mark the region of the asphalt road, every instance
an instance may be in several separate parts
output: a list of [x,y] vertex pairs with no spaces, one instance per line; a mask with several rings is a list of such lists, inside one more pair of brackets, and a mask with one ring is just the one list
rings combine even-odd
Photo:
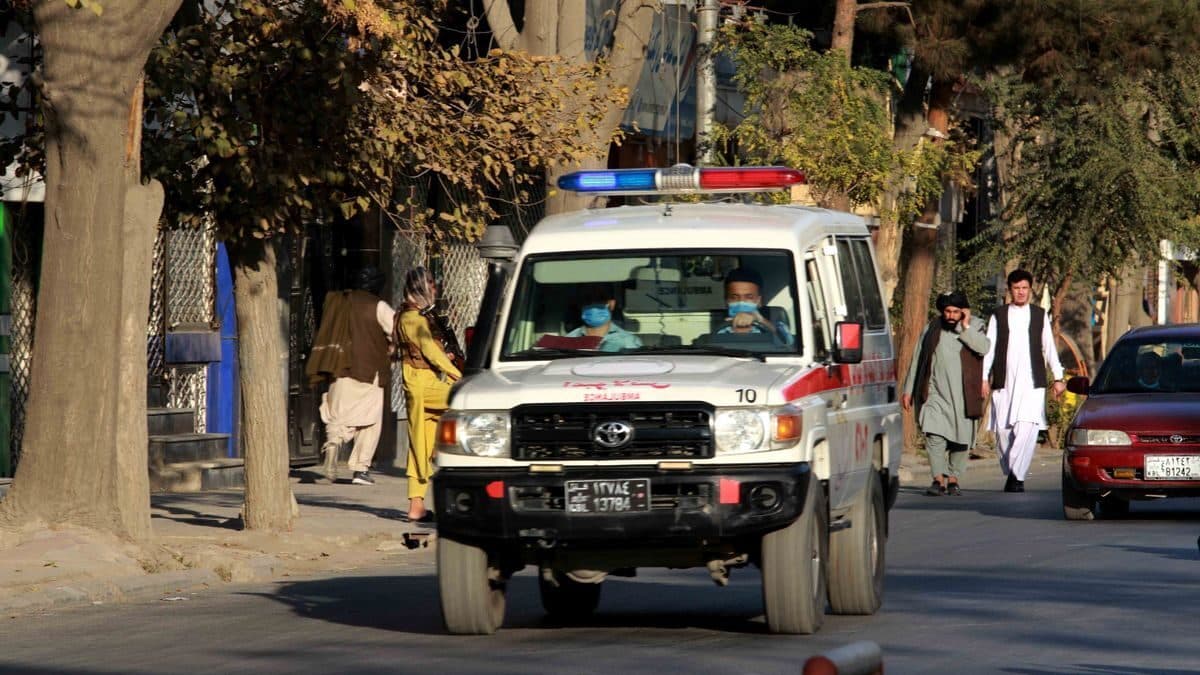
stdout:
[[442,634],[432,560],[428,552],[402,558],[403,565],[265,585],[211,589],[180,600],[149,599],[143,602],[0,618],[0,672],[7,673],[331,673],[797,673],[805,658],[822,650],[864,638],[883,645],[887,673],[1200,673],[1200,500],[1138,504],[1125,520],[1076,523],[1061,520],[1055,462],[1043,459],[1025,494],[1004,494],[992,465],[972,467],[964,497],[924,498],[917,489],[905,489],[893,511],[885,604],[876,617],[830,617],[817,636],[772,636],[763,629],[758,572],[738,569],[729,588],[715,588],[704,571],[643,570],[638,578],[607,580],[599,613],[586,624],[566,627],[547,624],[541,613],[534,576],[528,570],[512,581],[506,627],[493,637],[455,637]]

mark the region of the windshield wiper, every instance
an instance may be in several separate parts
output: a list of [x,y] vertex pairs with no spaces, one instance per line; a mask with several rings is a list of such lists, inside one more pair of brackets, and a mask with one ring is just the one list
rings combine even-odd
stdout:
[[650,352],[667,355],[708,354],[712,354],[736,358],[751,358],[765,362],[765,355],[761,353],[747,350],[711,345],[679,345],[675,346],[665,346],[643,347],[626,353],[638,354]]
[[507,355],[508,358],[534,358],[536,359],[569,356],[610,356],[618,352],[605,352],[593,349],[546,348],[531,348]]

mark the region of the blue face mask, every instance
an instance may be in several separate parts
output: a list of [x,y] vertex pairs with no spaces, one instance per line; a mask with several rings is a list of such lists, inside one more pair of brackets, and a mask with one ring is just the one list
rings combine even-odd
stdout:
[[595,328],[603,325],[611,321],[611,312],[607,305],[592,305],[584,308],[581,317],[584,324],[589,327]]
[[733,317],[740,313],[754,313],[758,311],[758,307],[756,303],[745,301],[738,301],[734,302],[728,303],[728,316]]

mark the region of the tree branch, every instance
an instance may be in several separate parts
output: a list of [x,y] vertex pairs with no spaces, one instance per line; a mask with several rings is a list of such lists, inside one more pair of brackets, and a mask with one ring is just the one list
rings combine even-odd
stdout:
[[489,25],[501,49],[508,51],[514,49],[520,39],[520,35],[515,26],[508,0],[484,0],[483,5]]
[[879,2],[870,2],[857,5],[856,11],[860,11],[872,9],[903,7],[907,9],[911,9],[911,2],[901,1],[881,1]]
[[900,7],[904,8],[912,25],[916,26],[915,18],[912,13],[911,2],[903,1],[880,1],[861,4],[856,6],[856,14],[866,10],[895,8]]

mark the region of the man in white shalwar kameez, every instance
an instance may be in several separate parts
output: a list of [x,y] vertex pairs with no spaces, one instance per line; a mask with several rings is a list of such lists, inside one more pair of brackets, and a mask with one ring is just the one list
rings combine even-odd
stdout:
[[1030,304],[1033,277],[1028,271],[1017,269],[1009,275],[1007,281],[1012,303],[999,308],[988,321],[987,336],[991,344],[983,365],[985,398],[990,392],[992,406],[989,429],[996,434],[1001,472],[1007,477],[1005,492],[1023,492],[1025,479],[1036,448],[1039,430],[1048,428],[1045,410],[1046,388],[1052,384],[1055,398],[1065,390],[1062,367],[1056,349],[1049,317],[1044,309]]

